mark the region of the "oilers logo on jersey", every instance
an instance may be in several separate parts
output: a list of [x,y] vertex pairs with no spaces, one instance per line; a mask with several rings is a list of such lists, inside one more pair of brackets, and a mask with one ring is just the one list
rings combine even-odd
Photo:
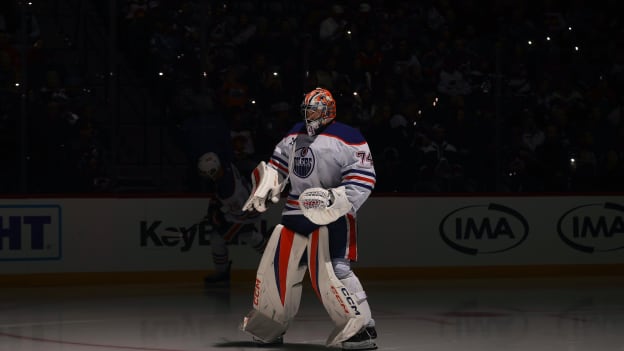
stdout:
[[312,172],[314,168],[315,164],[315,157],[313,152],[311,148],[307,147],[302,147],[295,150],[295,155],[293,161],[293,173],[301,178],[307,178]]

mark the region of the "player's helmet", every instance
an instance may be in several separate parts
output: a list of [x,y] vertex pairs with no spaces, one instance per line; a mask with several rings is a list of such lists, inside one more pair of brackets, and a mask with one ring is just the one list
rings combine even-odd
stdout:
[[305,96],[301,105],[301,113],[305,122],[308,135],[315,136],[319,129],[333,121],[336,117],[336,103],[332,95],[328,90],[321,88],[316,88],[305,95]]
[[210,178],[214,180],[217,176],[221,168],[220,160],[217,154],[213,152],[207,152],[201,156],[198,160],[198,165],[197,165],[199,173],[201,176]]

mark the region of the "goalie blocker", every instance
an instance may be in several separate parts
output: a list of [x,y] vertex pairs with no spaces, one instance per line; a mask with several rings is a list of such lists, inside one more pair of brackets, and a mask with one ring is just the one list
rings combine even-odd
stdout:
[[286,181],[280,179],[278,172],[273,168],[269,166],[263,161],[261,161],[252,172],[252,186],[251,195],[243,206],[243,211],[250,211],[255,210],[259,212],[265,212],[267,208],[267,201],[274,203],[278,202],[282,191],[285,187]]
[[[313,232],[309,237],[296,233],[280,224],[274,229],[261,260],[257,271],[253,301],[253,308],[244,318],[241,329],[264,342],[269,343],[281,337],[286,331],[298,311],[301,298],[302,281],[307,267],[300,264],[303,253],[308,252],[307,268],[309,266],[312,286],[330,317],[336,326],[327,339],[326,344],[330,347],[341,347],[342,343],[364,329],[371,320],[371,310],[365,300],[365,295],[359,282],[350,278],[338,279],[335,274],[330,257],[328,234],[327,228],[323,226]],[[377,347],[371,340],[367,349],[373,349]]]

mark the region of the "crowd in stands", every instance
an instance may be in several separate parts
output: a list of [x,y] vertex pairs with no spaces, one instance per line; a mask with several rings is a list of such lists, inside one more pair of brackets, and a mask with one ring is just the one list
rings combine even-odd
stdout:
[[[170,130],[188,154],[191,166],[197,152],[182,143],[193,135],[184,133],[198,130],[190,123],[211,123],[220,118],[230,133],[237,161],[245,173],[270,155],[273,146],[300,117],[299,106],[303,93],[318,85],[329,89],[337,100],[338,119],[359,128],[370,143],[378,175],[377,192],[603,192],[624,190],[624,120],[623,112],[624,35],[616,1],[550,0],[540,2],[452,0],[400,1],[361,0],[327,1],[251,0],[211,2],[198,0],[118,0],[119,45],[129,64],[152,90],[154,98],[167,104]],[[40,70],[48,76],[38,86],[49,89],[41,97],[47,114],[62,115],[67,129],[72,129],[72,110],[50,86],[50,69]],[[11,67],[18,73],[0,16],[0,61],[3,101],[10,99],[13,87],[5,84]],[[101,151],[91,136],[65,162],[93,162],[94,166],[74,175],[91,179],[103,165],[88,152]],[[79,136],[88,128],[88,122],[81,124]],[[3,112],[12,105],[2,103]]]
[[106,148],[101,131],[93,117],[96,110],[106,110],[96,104],[90,87],[72,62],[60,62],[54,58],[44,32],[52,29],[43,26],[37,3],[20,1],[3,1],[0,7],[0,152],[3,165],[0,175],[0,193],[68,193],[98,191],[102,189],[98,182],[107,176],[105,157]]

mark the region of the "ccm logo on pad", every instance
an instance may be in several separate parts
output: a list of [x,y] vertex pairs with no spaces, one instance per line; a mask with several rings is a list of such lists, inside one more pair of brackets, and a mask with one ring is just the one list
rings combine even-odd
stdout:
[[349,315],[350,311],[347,307],[343,301],[341,294],[345,297],[344,298],[349,305],[350,307],[353,311],[355,315],[360,315],[360,313],[357,308],[357,304],[355,302],[352,298],[347,289],[343,287],[340,290],[340,294],[338,291],[334,286],[331,286],[331,290],[342,307],[345,313]]

